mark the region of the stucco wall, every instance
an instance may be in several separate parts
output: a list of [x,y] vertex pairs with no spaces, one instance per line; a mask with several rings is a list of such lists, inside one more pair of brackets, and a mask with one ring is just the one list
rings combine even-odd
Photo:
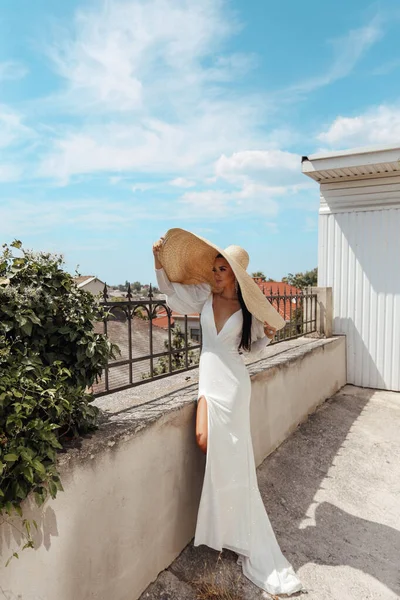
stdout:
[[[195,396],[193,386],[160,398],[149,404],[118,412],[104,424],[96,434],[59,457],[60,468],[65,491],[41,509],[25,507],[25,513],[38,521],[39,531],[35,538],[35,550],[26,550],[5,569],[4,562],[16,547],[17,536],[15,530],[4,524],[0,527],[0,589],[9,600],[135,600],[160,571],[171,563],[193,536],[201,488],[205,457],[196,446],[194,437],[195,415]],[[345,341],[343,337],[321,340],[305,339],[281,346],[282,352],[275,350],[275,355],[249,366],[252,376],[252,432],[257,465],[319,404],[345,384]]]

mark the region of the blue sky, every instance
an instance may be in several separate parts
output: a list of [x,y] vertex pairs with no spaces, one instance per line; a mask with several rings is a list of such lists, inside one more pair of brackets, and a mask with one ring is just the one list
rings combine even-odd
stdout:
[[249,270],[260,270],[276,280],[289,273],[313,268],[317,263],[318,186],[301,174],[300,157],[314,152],[400,142],[400,50],[399,46],[400,8],[395,0],[316,2],[253,0],[154,0],[49,2],[45,0],[21,0],[17,3],[1,2],[0,26],[0,238],[3,243],[19,237],[26,247],[62,253],[71,273],[77,265],[81,274],[94,274],[111,284],[130,281],[154,282],[151,244],[170,227],[184,227],[224,247],[235,242],[248,250],[251,259]]

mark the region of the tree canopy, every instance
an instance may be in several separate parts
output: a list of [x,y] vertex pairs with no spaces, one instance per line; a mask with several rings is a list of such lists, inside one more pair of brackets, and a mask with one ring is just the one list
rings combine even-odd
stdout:
[[282,278],[282,281],[290,285],[297,287],[301,289],[310,286],[317,286],[318,276],[318,270],[316,266],[314,269],[308,271],[296,273],[296,274],[289,273],[286,277]]

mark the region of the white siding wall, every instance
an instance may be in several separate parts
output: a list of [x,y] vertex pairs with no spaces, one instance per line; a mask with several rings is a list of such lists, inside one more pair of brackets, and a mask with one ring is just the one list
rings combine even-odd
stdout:
[[333,292],[333,333],[347,335],[347,356],[348,382],[360,386],[400,391],[400,183],[397,177],[381,180],[351,182],[321,186],[321,204],[319,230],[319,271],[318,286],[332,286]]

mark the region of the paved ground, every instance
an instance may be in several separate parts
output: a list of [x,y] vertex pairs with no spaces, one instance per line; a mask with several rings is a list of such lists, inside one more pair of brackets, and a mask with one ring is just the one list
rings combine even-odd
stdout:
[[[315,413],[258,468],[259,487],[268,513],[283,551],[295,568],[309,593],[291,596],[307,600],[390,600],[400,598],[400,393],[377,391],[346,386]],[[213,600],[250,600],[271,597],[246,580],[236,562],[236,555],[226,550],[219,553],[205,546],[194,548],[191,542],[168,569],[160,574],[141,596],[141,600],[193,600],[209,598]],[[211,588],[208,595],[200,595],[194,580],[200,577]],[[223,587],[231,595],[216,594],[217,587]],[[216,588],[211,595],[212,584]]]

